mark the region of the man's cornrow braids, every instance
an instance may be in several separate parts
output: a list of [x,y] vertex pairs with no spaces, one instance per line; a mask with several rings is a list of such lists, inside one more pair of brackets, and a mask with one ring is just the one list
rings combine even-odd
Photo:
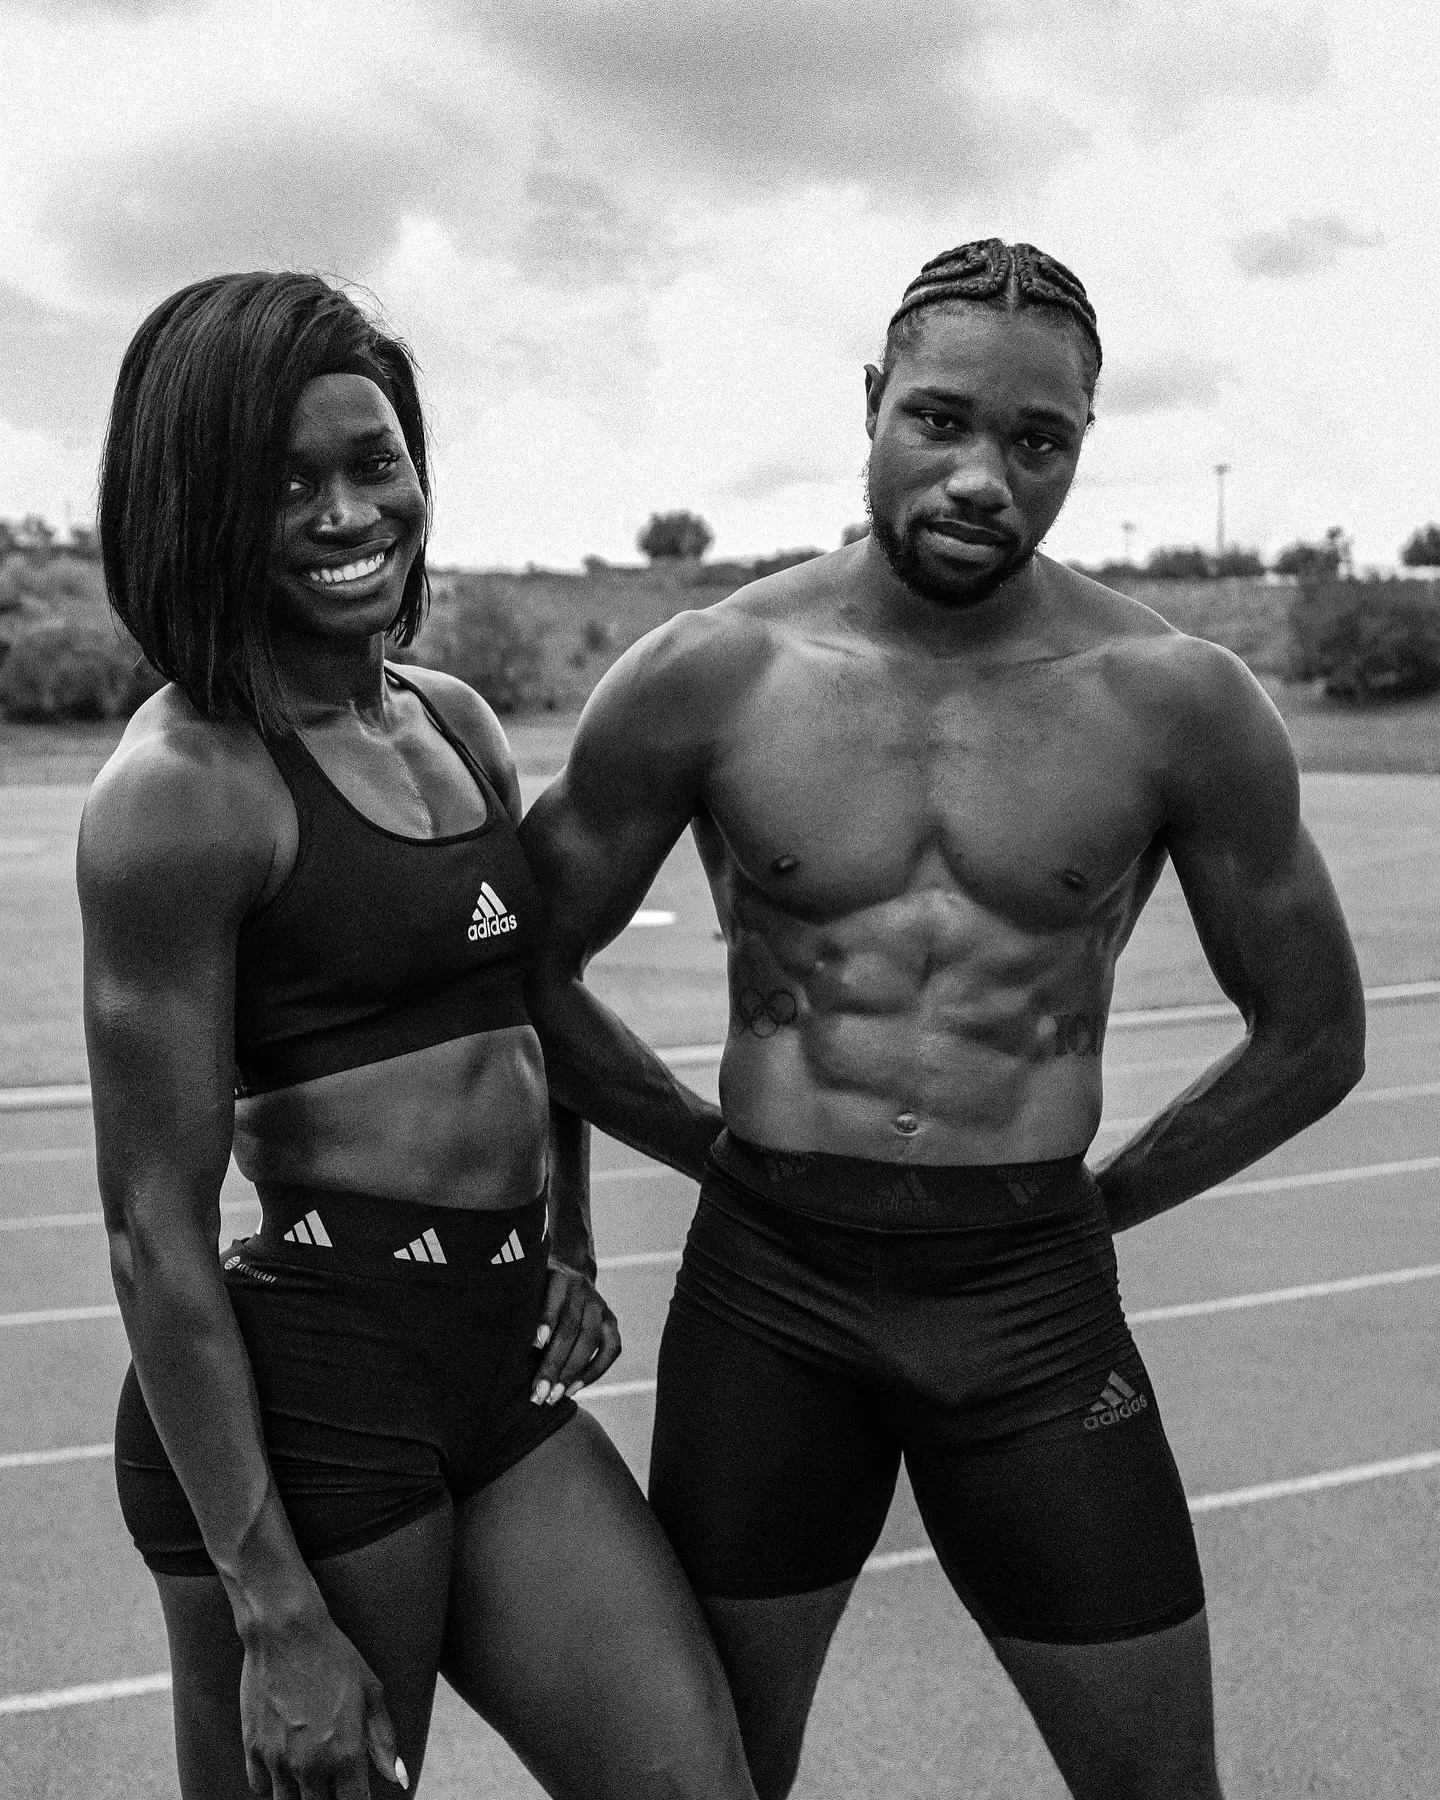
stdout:
[[1027,243],[1008,245],[996,237],[962,244],[928,261],[906,290],[889,326],[889,343],[898,344],[906,334],[895,334],[898,325],[922,308],[950,301],[989,301],[1008,299],[1013,303],[1061,308],[1078,324],[1095,353],[1097,375],[1103,359],[1095,312],[1079,279],[1064,264]]

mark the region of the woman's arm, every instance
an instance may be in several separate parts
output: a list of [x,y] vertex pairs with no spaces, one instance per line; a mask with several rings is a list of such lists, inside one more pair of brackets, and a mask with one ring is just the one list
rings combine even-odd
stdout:
[[234,977],[239,922],[265,888],[276,853],[275,831],[255,782],[205,734],[150,732],[124,747],[95,785],[82,822],[77,871],[85,935],[85,1024],[94,1102],[98,1170],[115,1286],[142,1391],[229,1598],[245,1652],[244,1723],[252,1776],[264,1768],[297,1776],[334,1751],[309,1740],[306,1721],[348,1719],[343,1754],[364,1759],[366,1726],[377,1765],[393,1780],[394,1742],[376,1681],[333,1623],[296,1546],[266,1459],[253,1378],[218,1265],[219,1198],[232,1140]]

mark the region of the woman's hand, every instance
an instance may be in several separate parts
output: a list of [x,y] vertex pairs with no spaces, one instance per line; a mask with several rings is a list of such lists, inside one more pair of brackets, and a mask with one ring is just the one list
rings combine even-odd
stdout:
[[552,1258],[547,1294],[534,1341],[535,1348],[545,1350],[530,1396],[534,1404],[553,1404],[597,1380],[619,1357],[622,1347],[617,1319],[589,1276]]
[[248,1633],[240,1687],[240,1705],[248,1784],[254,1793],[276,1800],[369,1800],[371,1791],[366,1764],[372,1762],[385,1781],[408,1791],[408,1775],[397,1755],[395,1736],[379,1680],[321,1605],[314,1614],[282,1631]]

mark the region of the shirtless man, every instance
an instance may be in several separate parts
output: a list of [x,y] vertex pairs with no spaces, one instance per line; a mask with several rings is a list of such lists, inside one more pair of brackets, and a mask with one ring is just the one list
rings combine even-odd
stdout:
[[[870,537],[671,621],[617,663],[585,710],[566,772],[530,813],[522,836],[549,908],[549,953],[532,999],[556,1093],[612,1134],[704,1179],[660,1354],[651,1497],[703,1602],[728,1671],[759,1795],[789,1792],[821,1664],[858,1572],[880,1534],[902,1455],[938,1558],[1022,1695],[1077,1797],[1210,1800],[1218,1794],[1203,1588],[1185,1501],[1151,1385],[1120,1310],[1112,1237],[1231,1176],[1333,1107],[1362,1073],[1363,1001],[1352,949],[1325,867],[1299,820],[1297,771],[1280,719],[1235,657],[1036,553],[1074,479],[1101,360],[1094,315],[1077,278],[1034,248],[988,240],[936,258],[905,294],[879,367],[866,368]],[[1101,1052],[1116,962],[1169,857],[1213,969],[1246,1021],[1246,1037],[1092,1175],[1082,1162],[1102,1114]],[[719,1076],[723,1123],[582,987],[584,962],[623,927],[684,827],[692,826],[728,947],[731,1025]]]

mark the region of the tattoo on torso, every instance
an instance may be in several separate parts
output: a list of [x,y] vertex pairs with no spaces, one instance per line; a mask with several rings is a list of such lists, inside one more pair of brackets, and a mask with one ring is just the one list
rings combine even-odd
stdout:
[[731,1030],[735,1034],[748,1034],[764,1039],[774,1035],[777,1030],[794,1022],[798,1014],[798,1004],[795,994],[785,987],[776,987],[766,992],[755,986],[741,985],[734,990]]

